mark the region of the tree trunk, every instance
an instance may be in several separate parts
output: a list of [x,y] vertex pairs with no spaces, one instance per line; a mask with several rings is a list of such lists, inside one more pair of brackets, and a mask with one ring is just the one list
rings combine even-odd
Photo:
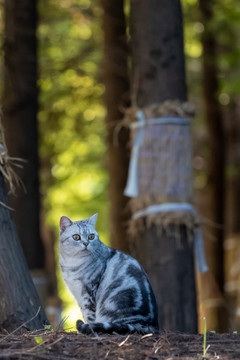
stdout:
[[26,257],[29,268],[31,269],[44,267],[44,253],[42,243],[40,239],[39,222],[39,186],[38,169],[39,165],[38,158],[37,101],[38,92],[37,85],[37,41],[36,37],[37,17],[37,2],[30,0],[7,0],[5,3],[5,31],[4,50],[5,54],[4,75],[4,97],[3,102],[4,116],[3,121],[5,130],[6,140],[10,156],[18,157],[26,160],[23,169],[16,169],[26,188],[26,193],[21,189],[17,189],[17,196],[11,198],[11,206],[15,211],[13,215],[24,253]]
[[[132,100],[138,107],[145,107],[154,104],[159,104],[167,100],[176,100],[185,101],[187,97],[186,90],[183,42],[182,15],[180,1],[158,0],[143,1],[139,0],[131,0],[131,31],[133,66],[133,89]],[[197,321],[195,279],[192,242],[190,236],[183,225],[178,226],[171,223],[159,236],[159,229],[155,225],[149,229],[145,228],[141,237],[135,240],[136,254],[149,276],[154,289],[159,307],[159,321],[161,329],[194,333],[197,329]],[[180,235],[181,249],[177,244],[176,234]]]
[[[4,329],[10,332],[14,330],[21,325],[35,316],[40,306],[39,298],[30,276],[26,262],[19,242],[17,236],[15,228],[7,208],[0,204],[0,226],[1,230],[0,235],[0,292],[1,296],[0,307],[0,331]],[[43,308],[41,308],[39,313],[32,321],[27,323],[21,330],[31,330],[43,328],[47,320]],[[6,204],[7,201],[4,188],[4,183],[2,174],[0,172],[0,201]]]
[[240,115],[240,99],[234,102],[228,110],[225,117],[226,134],[225,132],[226,140],[227,165],[233,172],[228,176],[227,181],[227,202],[226,207],[228,210],[226,213],[226,224],[225,228],[228,235],[236,234],[240,234],[240,224],[239,220],[240,206],[240,173],[239,169],[240,157],[240,153],[236,149],[240,148],[240,125],[239,121]]
[[211,26],[213,18],[213,1],[209,0],[199,0],[199,4],[204,28],[202,39],[203,53],[203,91],[209,139],[209,146],[210,150],[209,157],[208,176],[209,198],[209,202],[208,206],[209,210],[208,217],[217,225],[221,225],[211,230],[214,237],[214,241],[208,241],[206,244],[208,256],[208,263],[221,291],[224,292],[224,279],[223,252],[224,230],[223,232],[224,218],[225,190],[224,176],[225,166],[225,153],[224,138],[223,121],[219,103],[217,98],[219,89],[218,76],[216,46],[216,34],[212,31]]
[[108,161],[109,175],[110,216],[110,236],[111,244],[116,248],[128,252],[129,248],[127,238],[127,221],[129,217],[129,210],[127,206],[128,199],[123,194],[126,183],[129,158],[128,144],[129,140],[129,133],[128,129],[121,127],[118,130],[118,126],[123,117],[123,111],[129,103],[129,84],[127,64],[128,49],[127,48],[125,19],[123,9],[123,0],[102,0],[102,5],[104,12],[103,19],[104,41],[104,80],[106,89],[105,94],[105,102],[107,110],[106,122],[107,128]]
[[[224,255],[224,266],[225,274],[224,278],[225,282],[225,295],[228,305],[228,329],[240,331],[240,315],[238,310],[240,307],[240,288],[239,290],[240,272],[238,266],[239,261],[240,243],[240,225],[239,221],[240,205],[240,173],[239,169],[240,157],[240,152],[235,150],[240,148],[240,124],[239,120],[240,116],[240,98],[232,103],[226,111],[224,120],[226,151],[226,166],[228,170],[228,174],[226,178],[226,205],[225,232]],[[238,271],[233,271],[234,267]]]
[[136,0],[131,0],[131,28],[132,50],[133,82],[133,97],[136,101],[139,107],[147,106],[167,100],[176,100],[185,101],[187,97],[186,91],[185,70],[183,48],[183,40],[182,19],[180,3],[178,0],[171,1],[157,0],[146,1]]
[[[203,93],[205,106],[206,120],[208,130],[209,142],[208,175],[208,185],[207,183],[208,198],[207,213],[204,215],[209,218],[215,225],[208,229],[211,236],[206,238],[205,245],[207,262],[219,289],[218,293],[222,295],[222,301],[217,301],[215,306],[211,307],[211,316],[209,316],[209,325],[214,324],[214,329],[219,332],[223,332],[228,330],[227,317],[227,310],[223,300],[224,292],[224,221],[225,199],[225,180],[224,176],[225,170],[225,147],[223,123],[223,119],[218,99],[218,93],[219,89],[217,59],[216,46],[217,46],[216,37],[216,32],[212,30],[213,12],[213,7],[214,1],[210,0],[199,0],[199,5],[204,31],[202,35],[202,46],[203,50],[202,57],[203,79]],[[217,294],[213,294],[213,299],[217,298]],[[203,290],[205,285],[203,281]]]

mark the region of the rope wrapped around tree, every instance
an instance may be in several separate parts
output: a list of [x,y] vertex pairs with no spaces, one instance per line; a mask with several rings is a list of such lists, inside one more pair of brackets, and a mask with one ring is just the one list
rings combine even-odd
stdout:
[[[123,121],[126,126],[130,127],[132,136],[132,149],[127,184],[125,190],[125,195],[130,197],[130,207],[133,214],[129,224],[129,231],[134,237],[145,227],[155,225],[160,236],[163,229],[169,229],[169,224],[185,225],[188,232],[194,234],[194,242],[198,267],[200,271],[207,271],[207,266],[205,262],[201,231],[199,224],[199,215],[192,205],[193,198],[192,183],[191,150],[191,138],[189,117],[193,116],[195,108],[189,103],[181,103],[177,101],[167,101],[160,105],[153,105],[143,109],[133,108],[127,110]],[[175,233],[176,240],[181,238]],[[189,236],[190,240],[193,236]]]

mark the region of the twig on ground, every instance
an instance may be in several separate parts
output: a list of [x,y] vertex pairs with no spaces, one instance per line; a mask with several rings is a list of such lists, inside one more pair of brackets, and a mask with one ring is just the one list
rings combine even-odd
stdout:
[[48,349],[54,345],[59,342],[64,338],[66,337],[66,335],[62,335],[62,336],[53,342],[48,344],[46,343],[47,341],[41,344],[37,344],[37,345],[29,349],[24,350],[24,348],[22,351],[10,352],[2,354],[0,354],[0,358],[5,358],[11,356],[22,355],[27,353],[31,353],[35,351],[37,348],[41,348],[42,350],[48,348]]
[[120,347],[126,343],[130,336],[129,334],[120,344],[117,345]]

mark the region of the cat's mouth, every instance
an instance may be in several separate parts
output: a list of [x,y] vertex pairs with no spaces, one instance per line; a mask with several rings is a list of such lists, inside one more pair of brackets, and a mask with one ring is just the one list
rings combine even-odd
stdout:
[[89,251],[88,247],[83,246],[85,247],[81,249],[83,250],[81,251]]

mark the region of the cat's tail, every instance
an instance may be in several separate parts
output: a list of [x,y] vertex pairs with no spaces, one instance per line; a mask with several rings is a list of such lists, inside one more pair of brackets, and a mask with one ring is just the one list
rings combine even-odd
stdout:
[[84,322],[80,320],[77,320],[76,325],[78,331],[85,334],[90,334],[95,332],[100,333],[111,333],[115,332],[119,334],[125,334],[134,333],[136,332],[140,334],[156,333],[159,329],[153,326],[143,325],[138,323],[134,324],[130,324],[119,322],[107,323],[109,322],[99,323],[93,323],[89,324]]

